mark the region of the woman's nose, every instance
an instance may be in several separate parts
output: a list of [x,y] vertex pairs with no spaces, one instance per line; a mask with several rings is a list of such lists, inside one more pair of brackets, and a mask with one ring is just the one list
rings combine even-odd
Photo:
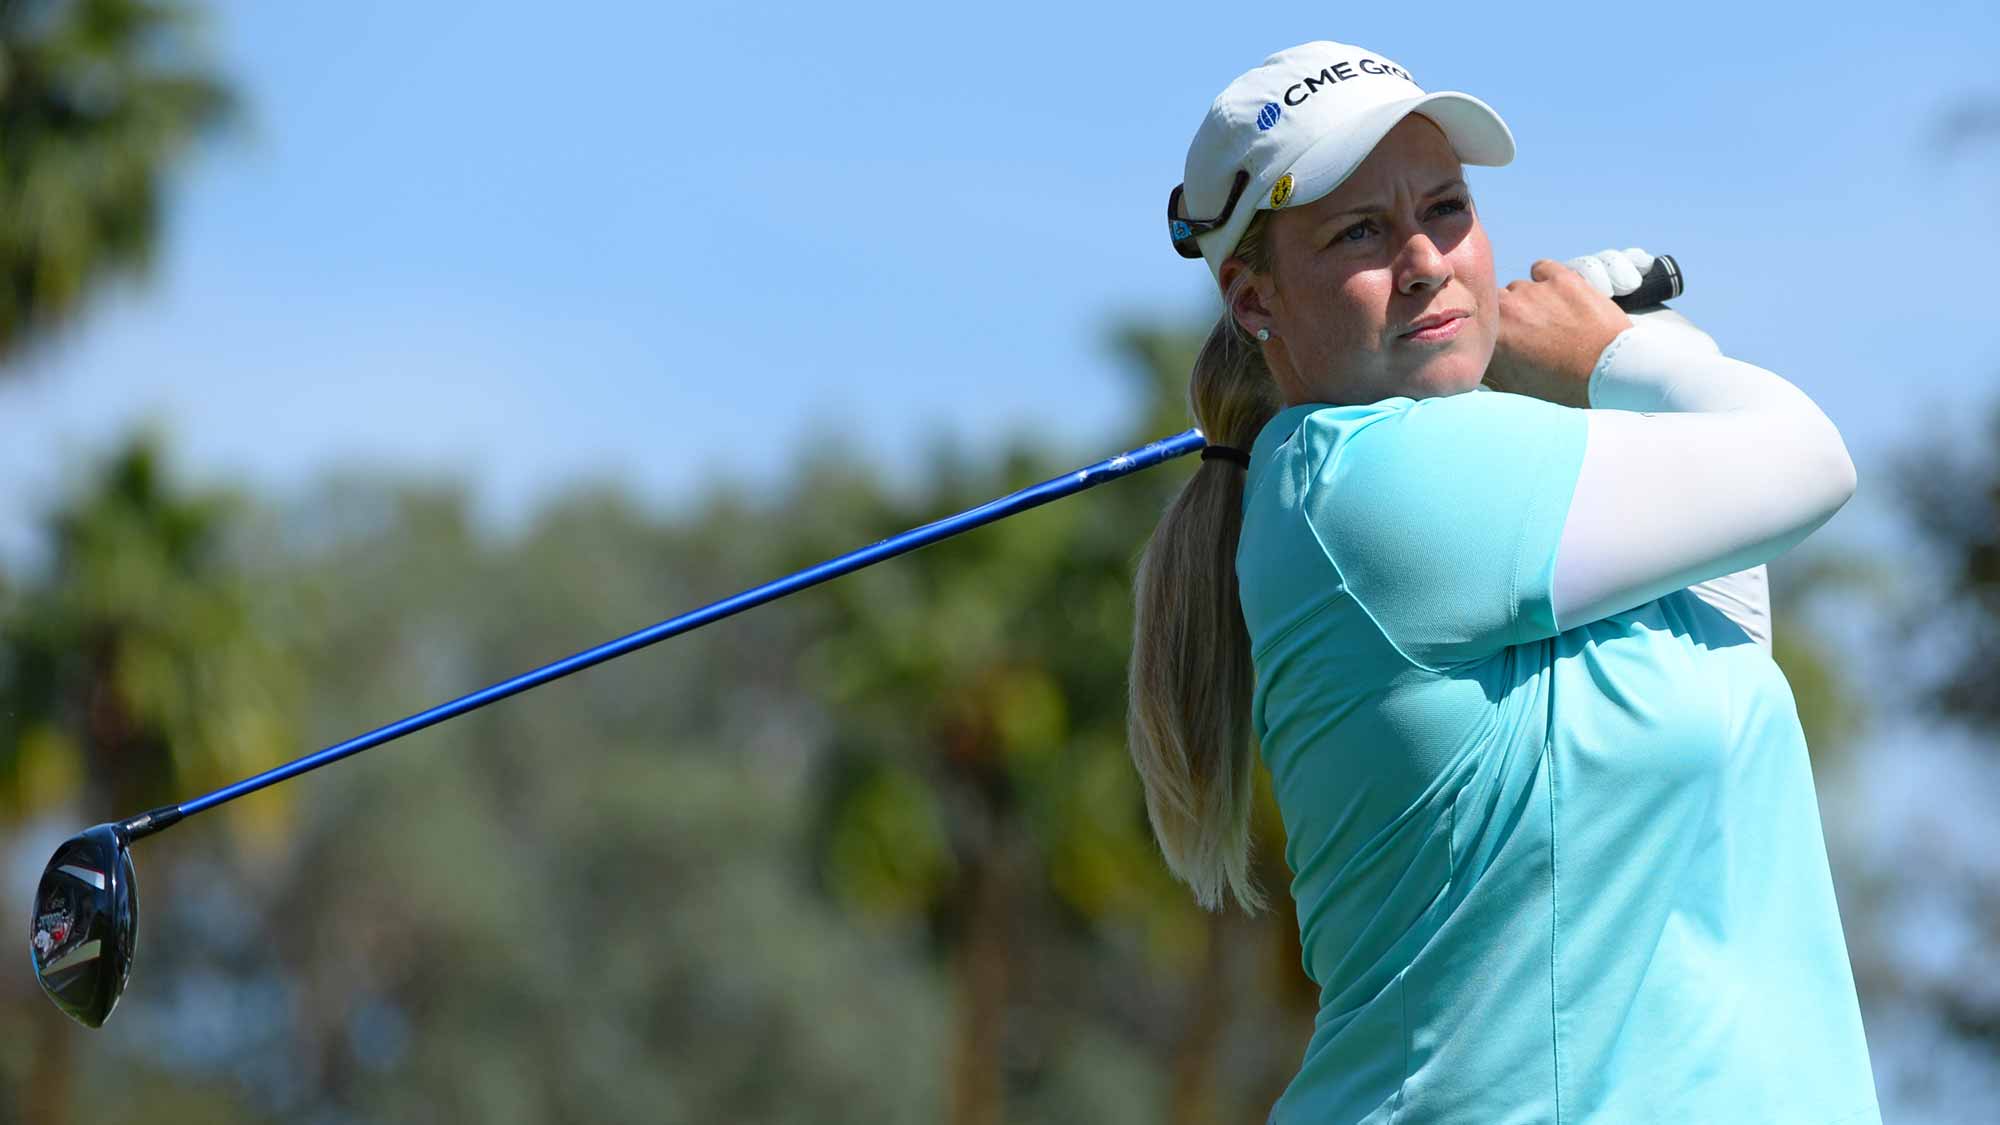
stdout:
[[1406,294],[1415,294],[1426,290],[1440,288],[1451,279],[1452,273],[1448,259],[1438,248],[1428,235],[1419,233],[1411,236],[1405,243],[1399,268],[1399,290]]

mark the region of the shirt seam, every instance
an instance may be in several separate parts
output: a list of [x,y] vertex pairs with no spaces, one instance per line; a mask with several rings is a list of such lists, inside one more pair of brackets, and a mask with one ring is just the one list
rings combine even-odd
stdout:
[[[1508,582],[1508,628],[1518,628],[1521,617],[1522,555],[1531,529],[1539,524],[1551,491],[1546,484],[1560,448],[1560,443],[1551,443],[1542,449],[1534,471],[1536,487],[1532,489],[1529,510],[1520,525],[1516,542],[1510,552]],[[1368,605],[1350,588],[1334,552],[1321,536],[1317,526],[1308,518],[1307,526],[1335,574],[1340,587],[1361,611],[1392,651],[1413,668],[1434,675],[1450,675],[1450,669],[1490,658],[1492,653],[1432,665],[1411,654],[1391,635]],[[1331,461],[1335,467],[1361,430],[1356,430],[1349,440],[1322,455],[1317,465],[1309,466],[1300,491],[1300,509],[1305,509],[1314,488]],[[1551,626],[1560,624],[1554,621],[1553,589],[1549,593]],[[1309,415],[1299,423],[1301,432],[1309,419]],[[1384,414],[1376,417],[1386,419],[1396,415]]]
[[1345,591],[1336,590],[1284,629],[1268,638],[1253,650],[1252,655],[1253,664],[1262,659],[1281,641],[1309,623],[1336,603]]
[[[1446,675],[1445,669],[1430,666],[1406,651],[1389,633],[1371,609],[1351,589],[1332,549],[1322,537],[1317,526],[1303,515],[1316,484],[1331,463],[1335,466],[1362,430],[1356,430],[1349,439],[1323,454],[1316,465],[1309,466],[1300,491],[1299,506],[1308,529],[1336,576],[1340,589],[1361,611],[1392,651],[1410,666],[1433,675]],[[1369,425],[1377,424],[1379,419],[1393,418],[1396,414],[1384,414],[1371,417]],[[1300,424],[1301,431],[1310,419],[1309,414]]]
[[1563,1117],[1563,1094],[1560,1037],[1559,949],[1560,945],[1558,794],[1555,775],[1558,766],[1552,745],[1554,726],[1552,687],[1546,694],[1543,760],[1546,765],[1549,810],[1550,930],[1551,1057],[1554,1082],[1554,1118],[1557,1125],[1561,1125]]

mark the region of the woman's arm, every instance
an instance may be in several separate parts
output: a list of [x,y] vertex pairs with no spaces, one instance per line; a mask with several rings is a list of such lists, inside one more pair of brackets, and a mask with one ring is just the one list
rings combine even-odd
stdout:
[[[1732,620],[1768,652],[1773,646],[1767,566],[1760,565],[1695,584],[1689,588],[1693,594]],[[1681,314],[1664,304],[1629,313],[1634,324],[1680,330],[1689,334],[1688,346],[1720,355],[1720,349],[1713,339]],[[1681,409],[1708,409],[1702,401],[1683,401],[1673,404]],[[1606,277],[1606,284],[1592,283],[1602,291],[1615,291]],[[1573,267],[1584,260],[1572,260]]]
[[1335,581],[1405,657],[1430,670],[1472,661],[1701,583],[1718,602],[1734,585],[1742,603],[1762,591],[1717,579],[1761,566],[1823,523],[1853,491],[1853,468],[1831,423],[1797,389],[1768,371],[1722,356],[1692,329],[1632,320],[1574,273],[1538,261],[1536,281],[1504,290],[1501,340],[1486,374],[1497,393],[1389,399],[1362,406],[1330,406],[1305,416],[1296,437],[1302,471],[1287,481]]
[[1633,326],[1614,338],[1590,376],[1588,426],[1584,458],[1558,548],[1551,596],[1556,622],[1563,628],[1621,611],[1688,586],[1760,642],[1769,645],[1768,589],[1762,564],[1789,549],[1823,524],[1854,493],[1856,473],[1834,424],[1799,389],[1765,369],[1723,356],[1709,339],[1677,314],[1648,324],[1636,313]]

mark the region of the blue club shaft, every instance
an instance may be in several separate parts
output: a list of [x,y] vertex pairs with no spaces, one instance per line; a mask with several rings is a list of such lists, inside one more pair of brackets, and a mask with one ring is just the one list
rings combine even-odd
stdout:
[[154,810],[120,823],[129,839],[151,834],[192,815],[546,683],[814,585],[1145,468],[1203,448],[1206,442],[1199,429],[1191,429],[1031,486],[979,506],[902,533],[479,690],[175,806]]

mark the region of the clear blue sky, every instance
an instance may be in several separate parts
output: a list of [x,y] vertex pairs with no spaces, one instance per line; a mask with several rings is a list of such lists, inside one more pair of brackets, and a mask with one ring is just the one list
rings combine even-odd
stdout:
[[30,542],[31,516],[78,463],[141,417],[164,419],[193,474],[289,491],[330,466],[366,463],[462,475],[503,517],[578,476],[619,477],[661,506],[679,505],[718,475],[765,483],[789,466],[797,443],[837,429],[861,435],[883,468],[910,468],[939,436],[985,448],[1007,429],[1040,429],[1081,459],[1110,453],[1108,433],[1131,404],[1103,335],[1115,314],[1156,314],[1203,326],[1213,313],[1206,271],[1168,248],[1161,215],[1194,128],[1220,86],[1274,49],[1317,37],[1361,44],[1403,64],[1429,89],[1466,90],[1496,106],[1518,138],[1516,163],[1469,174],[1505,283],[1536,259],[1635,245],[1678,256],[1691,288],[1679,306],[1733,353],[1804,386],[1843,428],[1869,489],[1873,458],[1942,424],[1969,435],[1968,410],[2000,391],[2000,337],[1994,313],[2000,147],[1942,162],[1926,146],[1936,119],[1962,97],[1999,92],[2000,19],[1993,4],[1408,5],[911,5],[884,11],[837,5],[457,2],[296,4],[235,0],[213,6],[211,45],[248,100],[248,127],[204,152],[177,182],[164,249],[148,283],[119,290],[0,396],[0,550]]

